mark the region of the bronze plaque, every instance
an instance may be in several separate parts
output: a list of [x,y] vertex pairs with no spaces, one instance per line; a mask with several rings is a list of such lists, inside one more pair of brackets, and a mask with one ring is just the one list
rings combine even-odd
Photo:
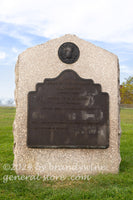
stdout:
[[67,42],[65,43],[64,43],[60,46],[58,51],[58,55],[61,61],[67,64],[72,64],[78,60],[80,53],[79,49],[77,45],[71,42]]
[[100,84],[96,84],[90,79],[84,79],[80,77],[75,71],[71,70],[64,70],[57,78],[49,79],[45,79],[43,83],[38,83],[36,86],[36,91],[29,92],[28,97],[28,115],[27,126],[28,130],[27,135],[27,143],[28,147],[37,148],[108,148],[109,144],[109,97],[108,93],[102,92]]

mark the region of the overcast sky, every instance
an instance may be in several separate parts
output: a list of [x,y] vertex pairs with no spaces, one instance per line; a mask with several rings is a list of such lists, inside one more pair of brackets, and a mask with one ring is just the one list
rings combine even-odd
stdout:
[[83,39],[91,42],[114,53],[119,57],[120,67],[120,79],[122,83],[128,76],[133,76],[133,0],[0,0],[0,98],[14,98],[14,86],[15,88],[14,79],[14,67],[19,53],[32,46],[43,43],[50,39],[59,37],[65,34],[74,34]]

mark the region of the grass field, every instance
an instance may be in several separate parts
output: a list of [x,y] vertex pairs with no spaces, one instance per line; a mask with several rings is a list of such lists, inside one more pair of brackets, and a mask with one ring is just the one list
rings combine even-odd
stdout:
[[[105,175],[100,175],[92,176],[89,181],[87,180],[73,181],[67,180],[63,181],[59,180],[58,181],[28,180],[12,180],[12,179],[16,174],[13,170],[9,170],[8,166],[12,166],[13,160],[13,143],[12,124],[14,119],[15,113],[15,108],[8,108],[0,107],[0,200],[48,200],[85,200],[89,199],[96,200],[133,200],[133,109],[121,109],[121,125],[122,129],[121,144],[120,148],[122,161],[120,167],[120,173],[116,175],[109,174]],[[10,180],[4,178],[7,177],[11,177],[12,176],[11,180]]]

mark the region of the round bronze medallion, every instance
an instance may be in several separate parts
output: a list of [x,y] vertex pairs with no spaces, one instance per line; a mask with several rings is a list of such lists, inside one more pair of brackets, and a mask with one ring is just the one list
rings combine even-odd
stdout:
[[71,64],[77,61],[79,57],[80,53],[78,46],[73,43],[69,42],[65,42],[67,43],[64,43],[60,46],[58,51],[58,55],[61,61],[68,64]]

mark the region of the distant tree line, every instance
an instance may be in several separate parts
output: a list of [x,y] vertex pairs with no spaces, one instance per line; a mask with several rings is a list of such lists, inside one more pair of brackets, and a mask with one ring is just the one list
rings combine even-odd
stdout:
[[15,104],[14,99],[9,98],[11,99],[5,99],[7,98],[3,99],[4,98],[1,99],[0,100],[0,106],[15,106]]
[[126,78],[126,81],[122,83],[122,85],[120,87],[120,92],[121,100],[121,104],[133,104],[133,77],[130,76],[127,80]]

